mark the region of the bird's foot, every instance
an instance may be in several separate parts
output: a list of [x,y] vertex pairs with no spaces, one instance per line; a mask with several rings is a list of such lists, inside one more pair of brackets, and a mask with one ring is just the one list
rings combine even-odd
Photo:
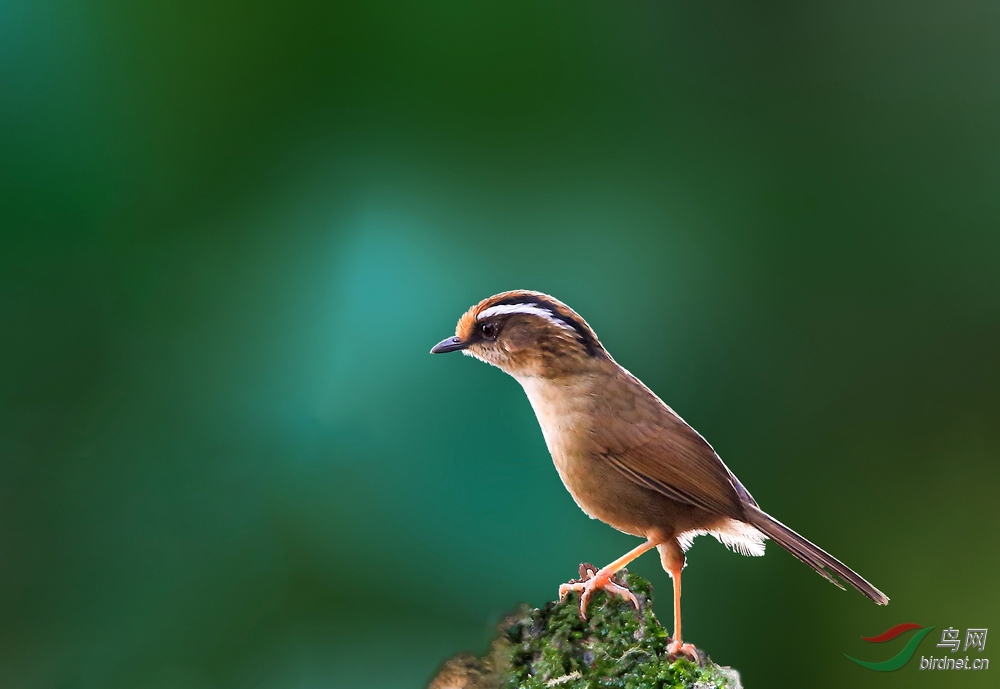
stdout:
[[677,657],[684,655],[691,659],[695,663],[700,666],[704,666],[704,659],[701,652],[692,644],[677,640],[668,644],[667,649],[668,654]]
[[603,570],[599,570],[590,563],[582,563],[579,568],[580,578],[561,585],[559,589],[559,600],[562,601],[571,591],[580,592],[580,604],[579,615],[582,620],[586,620],[586,610],[592,595],[599,590],[605,590],[610,594],[620,596],[631,602],[638,611],[640,606],[637,598],[627,587],[613,580],[615,573]]

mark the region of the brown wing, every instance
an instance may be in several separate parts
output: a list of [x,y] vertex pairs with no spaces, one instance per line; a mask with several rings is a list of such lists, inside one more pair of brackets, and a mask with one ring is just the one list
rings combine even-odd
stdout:
[[598,441],[602,454],[610,464],[631,480],[677,501],[741,520],[746,519],[742,503],[757,504],[718,456],[708,442],[631,374],[624,373],[628,377],[618,382],[634,389],[637,394],[624,396],[635,401],[623,414],[621,408],[605,416]]

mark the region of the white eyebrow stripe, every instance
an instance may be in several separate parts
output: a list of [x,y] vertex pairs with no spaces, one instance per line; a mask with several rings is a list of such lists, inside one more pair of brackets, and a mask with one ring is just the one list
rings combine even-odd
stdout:
[[477,317],[477,321],[500,315],[519,314],[523,314],[539,316],[564,329],[575,332],[574,328],[555,316],[550,311],[533,304],[510,304],[490,307],[481,312]]

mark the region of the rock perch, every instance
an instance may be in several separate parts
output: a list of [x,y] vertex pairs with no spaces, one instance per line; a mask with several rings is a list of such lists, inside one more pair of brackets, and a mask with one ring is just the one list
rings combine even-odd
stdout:
[[629,587],[640,601],[639,611],[619,597],[609,598],[605,592],[595,593],[587,621],[580,620],[577,594],[571,594],[562,602],[550,602],[539,610],[523,606],[499,624],[499,634],[484,657],[463,654],[446,661],[427,689],[719,689],[742,689],[738,673],[730,668],[716,665],[700,651],[701,664],[696,664],[687,658],[671,656],[666,650],[671,638],[652,612],[652,587],[646,580],[622,570],[617,577],[618,583]]

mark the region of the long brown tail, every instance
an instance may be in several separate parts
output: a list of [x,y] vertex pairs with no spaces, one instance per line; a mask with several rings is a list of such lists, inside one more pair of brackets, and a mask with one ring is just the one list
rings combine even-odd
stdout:
[[811,567],[827,579],[842,589],[844,588],[834,575],[839,577],[854,587],[863,594],[878,604],[885,605],[890,601],[887,596],[839,560],[762,511],[754,505],[744,504],[750,523],[783,547],[795,557]]

